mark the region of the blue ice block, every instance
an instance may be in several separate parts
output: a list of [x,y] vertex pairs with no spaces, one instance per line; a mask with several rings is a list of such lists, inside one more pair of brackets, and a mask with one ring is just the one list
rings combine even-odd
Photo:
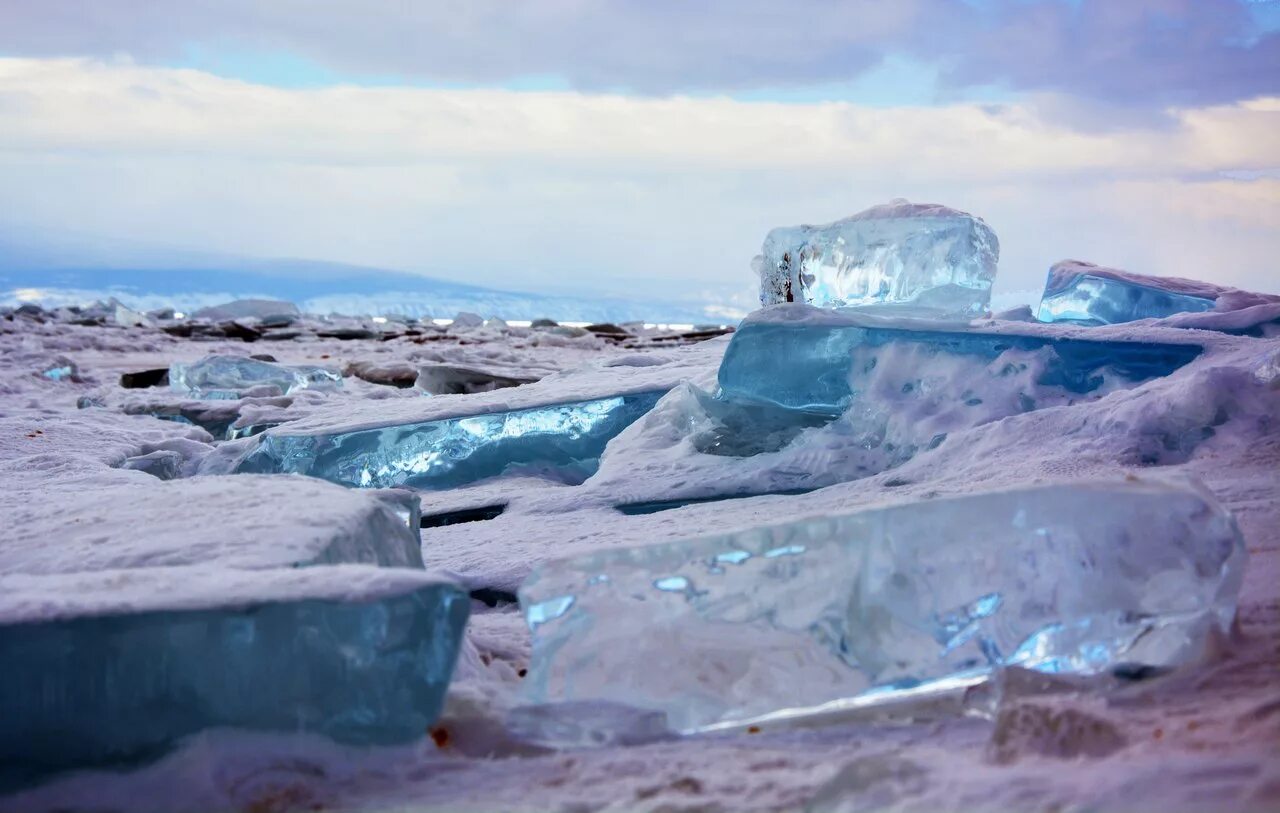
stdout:
[[1089,675],[1137,666],[1172,667],[1200,657],[1211,633],[1231,627],[1247,554],[1233,517],[1195,484],[1129,480],[1032,487],[789,522],[671,543],[599,552],[543,565],[527,579],[518,594],[533,639],[525,701],[571,711],[576,706],[611,704],[664,713],[670,730],[685,733],[895,702],[928,687],[970,682],[1000,666],[1015,666],[1044,672]]
[[269,432],[235,469],[241,473],[298,473],[360,488],[400,486],[431,490],[450,488],[502,474],[523,474],[547,477],[569,483],[581,483],[595,471],[606,443],[656,404],[665,391],[649,391],[568,403],[329,434],[292,435]]
[[991,362],[1010,350],[1032,351],[1049,350],[1046,366],[1036,383],[1086,395],[1102,385],[1104,371],[1134,383],[1170,374],[1202,353],[1200,345],[1070,338],[975,329],[942,323],[916,322],[914,327],[896,326],[855,314],[823,313],[817,319],[813,308],[782,304],[747,319],[734,334],[718,372],[721,397],[732,401],[749,402],[816,414],[837,415],[845,411],[858,393],[859,382],[868,379],[876,362],[874,357],[863,366],[854,368],[854,350],[861,348],[881,348],[896,344],[917,344],[930,354],[969,357]]
[[[198,567],[2,578],[0,603],[0,789],[29,784],[56,772],[89,767],[131,767],[162,755],[187,736],[215,726],[278,732],[312,732],[351,744],[394,744],[420,739],[440,711],[468,615],[469,600],[464,590],[425,572],[349,565],[291,570],[225,572]],[[24,595],[40,595],[51,610],[10,617]]]
[[1224,290],[1208,284],[1179,279],[1144,276],[1074,261],[1066,261],[1054,265],[1050,270],[1037,315],[1040,322],[1065,322],[1094,325],[1114,324],[1150,318],[1164,318],[1179,313],[1197,313],[1213,310],[1219,293]]
[[776,228],[769,232],[754,265],[760,277],[762,305],[790,302],[805,303],[820,307],[866,306],[916,310],[972,318],[986,313],[997,268],[999,245],[995,234],[980,218],[937,204],[915,204],[899,199],[827,225]]

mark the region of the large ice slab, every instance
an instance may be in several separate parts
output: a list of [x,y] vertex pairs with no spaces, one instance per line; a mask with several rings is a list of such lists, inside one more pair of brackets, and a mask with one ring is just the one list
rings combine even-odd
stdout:
[[467,593],[440,577],[423,571],[349,565],[295,570],[241,571],[194,567],[107,571],[52,576],[0,575],[0,775],[0,788],[29,784],[55,772],[86,767],[123,767],[159,757],[184,737],[211,727],[318,733],[349,744],[405,743],[421,738],[440,711],[468,615]]
[[1158,343],[1133,340],[1091,340],[1026,330],[1017,325],[1000,329],[972,328],[920,320],[891,322],[856,313],[833,313],[796,305],[774,307],[748,317],[733,336],[719,370],[719,385],[724,398],[834,416],[846,410],[880,364],[877,349],[914,344],[925,354],[965,357],[991,362],[1010,352],[1023,355],[1010,363],[1026,364],[1031,353],[1040,367],[1036,382],[1082,395],[1103,387],[1109,377],[1133,383],[1167,375],[1198,356],[1203,349],[1197,344]]
[[1066,260],[1051,266],[1036,317],[1043,322],[1071,322],[1085,324],[1114,324],[1149,318],[1163,318],[1179,313],[1197,313],[1214,309],[1219,296],[1229,290],[1212,284],[1177,278],[1145,276],[1074,260]]
[[338,433],[296,434],[269,432],[235,468],[240,473],[299,473],[359,488],[405,486],[421,489],[444,489],[503,474],[521,474],[546,477],[570,483],[581,483],[597,469],[599,457],[608,441],[654,406],[666,391],[647,391],[578,401]]
[[300,389],[331,389],[341,387],[343,378],[338,371],[318,366],[290,366],[239,356],[211,355],[191,364],[176,363],[171,366],[169,372],[170,389],[188,397],[203,399],[237,399],[255,388],[274,387],[284,395]]
[[1247,552],[1232,516],[1194,485],[1127,480],[1036,487],[904,505],[646,547],[614,549],[542,566],[527,579],[518,595],[534,640],[526,699],[532,704],[613,704],[664,713],[672,731],[688,732],[883,702],[940,682],[972,680],[999,666],[1017,666],[1051,673],[1094,674],[1132,665],[1170,667],[1198,656],[1212,630],[1227,630],[1233,617]]
[[996,235],[980,218],[937,204],[915,204],[899,199],[827,225],[778,228],[770,231],[754,264],[759,275],[762,305],[799,301],[821,307],[880,305],[908,306],[956,316],[975,317],[987,312],[1000,249]]

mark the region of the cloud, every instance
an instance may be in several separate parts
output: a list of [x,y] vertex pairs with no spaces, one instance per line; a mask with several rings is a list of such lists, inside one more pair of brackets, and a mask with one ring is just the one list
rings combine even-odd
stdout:
[[173,61],[193,50],[293,54],[353,75],[397,75],[445,82],[496,83],[532,76],[553,76],[583,90],[623,89],[642,93],[725,92],[849,81],[894,56],[938,66],[944,85],[959,94],[976,85],[994,85],[1144,109],[1224,103],[1280,91],[1280,38],[1262,29],[1241,0],[898,0],[888,3],[871,0],[707,0],[690,4],[676,0],[547,0],[538,3],[474,0],[465,3],[315,0],[192,0],[179,3],[79,0],[0,0],[0,53],[43,56],[128,54],[144,62]]
[[1280,184],[1269,171],[1280,166],[1280,101],[1268,99],[1174,111],[1173,126],[1104,133],[1077,132],[1027,106],[954,104],[931,108],[872,108],[840,103],[801,104],[744,103],[723,98],[636,98],[617,95],[342,87],[292,91],[225,79],[205,73],[81,59],[0,59],[0,210],[33,227],[61,227],[237,254],[305,257],[413,270],[459,281],[564,292],[586,290],[664,298],[709,288],[738,291],[749,278],[747,263],[770,226],[834,219],[896,196],[943,202],[984,216],[1000,234],[1003,250],[999,285],[1009,290],[1037,287],[1051,262],[1071,256],[1153,273],[1197,276],[1244,287],[1275,289],[1272,259],[1280,249]]
[[1257,31],[1245,5],[1237,0],[1088,0],[1077,3],[996,0],[983,16],[987,18],[971,32],[971,41],[944,75],[947,82],[960,87],[991,82],[1005,83],[1016,89],[1056,93],[1139,108],[1190,107],[1275,93],[1280,87],[1280,33]]

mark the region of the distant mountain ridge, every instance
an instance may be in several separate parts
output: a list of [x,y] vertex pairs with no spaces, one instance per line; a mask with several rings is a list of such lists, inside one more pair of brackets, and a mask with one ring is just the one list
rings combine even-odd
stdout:
[[306,312],[323,314],[428,316],[447,318],[464,311],[516,320],[545,317],[565,321],[632,321],[701,323],[725,321],[699,304],[604,297],[554,295],[494,289],[446,281],[407,272],[322,261],[287,259],[261,259],[162,249],[106,240],[100,245],[72,240],[60,246],[28,240],[0,227],[0,305],[32,300],[48,305],[77,304],[113,296],[132,308],[148,309],[167,306],[187,310],[239,298],[269,298],[293,301]]

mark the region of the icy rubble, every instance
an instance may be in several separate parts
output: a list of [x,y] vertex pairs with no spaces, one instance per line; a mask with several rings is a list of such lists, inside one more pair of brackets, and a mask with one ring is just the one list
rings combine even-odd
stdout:
[[1063,260],[1050,268],[1037,314],[1041,322],[1069,322],[1089,325],[1114,324],[1145,319],[1162,319],[1179,314],[1192,314],[1215,310],[1239,310],[1250,307],[1280,304],[1280,297],[1246,292],[1202,282],[1178,278],[1146,276],[1075,260]]
[[387,744],[417,741],[440,712],[468,615],[467,594],[439,576],[421,570],[345,565],[333,567],[245,571],[206,567],[151,568],[37,576],[7,573],[0,578],[0,733],[0,792],[39,781],[58,771],[96,766],[117,768],[155,759],[189,735],[208,728],[231,726],[261,731],[315,732],[349,744]]
[[173,391],[190,398],[221,400],[237,399],[259,387],[274,387],[282,394],[290,394],[301,389],[334,389],[342,386],[342,374],[334,370],[314,365],[288,366],[246,357],[219,355],[211,355],[190,364],[174,363],[169,368],[169,385]]
[[972,677],[1004,665],[1055,673],[1094,674],[1129,666],[1175,667],[1200,655],[1210,634],[1229,630],[1247,553],[1233,518],[1206,492],[1192,485],[1130,480],[1077,482],[921,502],[659,545],[608,551],[543,565],[521,587],[520,600],[534,643],[525,697],[531,705],[601,703],[664,712],[671,731],[689,733],[876,703],[941,682]]
[[900,198],[827,225],[778,228],[770,231],[753,265],[760,278],[760,300],[763,306],[791,301],[825,307],[876,305],[904,306],[950,316],[975,317],[986,313],[998,263],[999,245],[995,234],[980,218],[937,204],[914,204]]

